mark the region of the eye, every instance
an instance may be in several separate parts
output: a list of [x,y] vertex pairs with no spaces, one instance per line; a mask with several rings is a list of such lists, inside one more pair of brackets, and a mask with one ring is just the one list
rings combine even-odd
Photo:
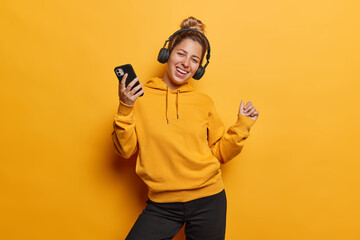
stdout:
[[199,62],[197,58],[193,58],[192,60],[194,63],[198,63]]
[[180,56],[184,56],[184,55],[182,52],[178,52],[179,57]]

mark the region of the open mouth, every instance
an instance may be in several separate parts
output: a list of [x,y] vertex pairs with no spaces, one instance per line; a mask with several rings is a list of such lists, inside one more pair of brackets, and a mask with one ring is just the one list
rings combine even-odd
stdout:
[[187,74],[188,72],[177,67],[176,68],[177,72],[181,75],[182,75],[182,76]]

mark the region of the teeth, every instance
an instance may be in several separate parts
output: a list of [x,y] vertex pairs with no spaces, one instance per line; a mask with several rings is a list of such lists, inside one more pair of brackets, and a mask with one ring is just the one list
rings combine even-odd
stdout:
[[176,69],[181,73],[186,74],[187,72],[182,70],[178,68]]

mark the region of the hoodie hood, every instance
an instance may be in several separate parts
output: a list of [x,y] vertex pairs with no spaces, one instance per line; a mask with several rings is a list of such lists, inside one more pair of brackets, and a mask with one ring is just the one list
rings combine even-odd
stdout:
[[179,90],[182,93],[187,92],[194,91],[194,89],[188,81],[186,82],[177,89],[176,90],[172,90],[163,82],[161,78],[157,77],[153,77],[155,78],[152,78],[146,83],[144,85],[150,88],[162,90],[167,91],[168,88],[169,90],[169,92],[175,93]]
[[163,82],[161,78],[155,77],[153,78],[152,78],[146,83],[143,85],[149,88],[155,89],[166,92],[166,98],[163,100],[166,101],[166,110],[165,114],[168,125],[169,123],[168,113],[169,99],[169,94],[176,94],[176,105],[177,119],[179,119],[179,95],[182,93],[194,91],[194,88],[190,85],[188,81],[186,82],[178,88],[174,90],[172,90]]

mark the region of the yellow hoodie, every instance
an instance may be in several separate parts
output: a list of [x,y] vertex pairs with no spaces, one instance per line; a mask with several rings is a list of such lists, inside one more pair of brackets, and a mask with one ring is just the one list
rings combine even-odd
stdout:
[[136,167],[136,172],[149,188],[148,197],[155,202],[184,202],[218,193],[224,189],[221,174],[220,163],[226,163],[241,152],[251,127],[256,121],[248,117],[238,114],[237,122],[226,131],[222,122],[215,110],[213,102],[209,96],[195,90],[187,83],[172,91],[160,78],[153,78],[143,86],[145,91],[143,96],[136,100],[134,106],[128,105],[120,101],[117,113],[114,118],[114,131],[112,135],[116,153],[125,158],[129,158],[139,149]]

